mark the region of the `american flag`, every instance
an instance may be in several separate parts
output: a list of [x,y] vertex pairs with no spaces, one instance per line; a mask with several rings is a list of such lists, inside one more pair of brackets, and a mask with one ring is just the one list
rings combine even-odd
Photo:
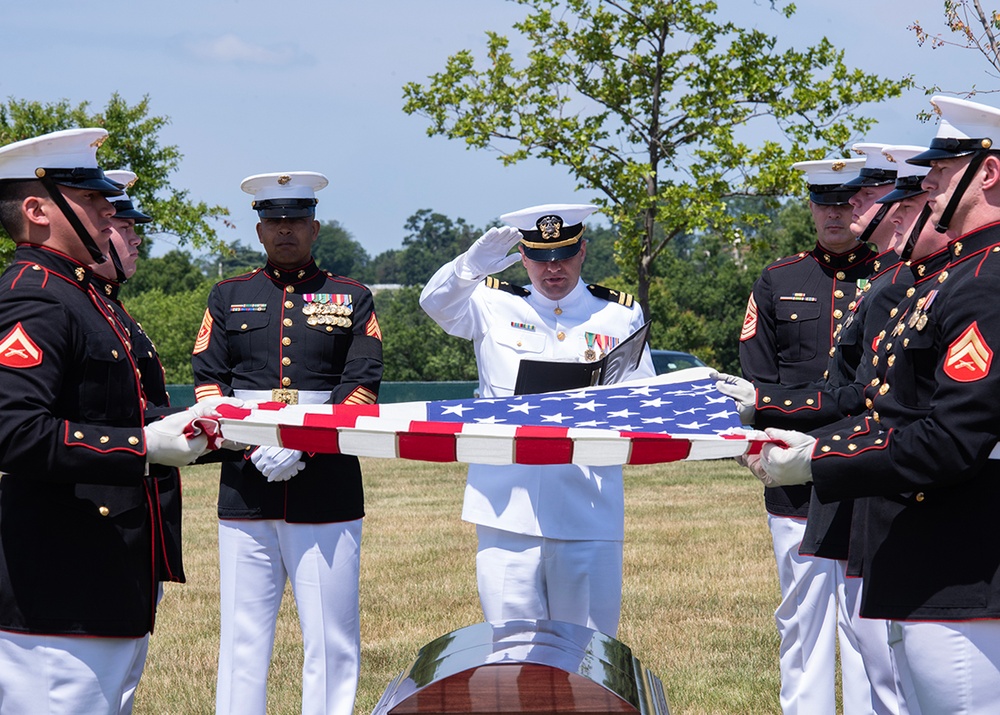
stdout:
[[682,460],[732,457],[758,449],[764,434],[743,430],[731,399],[717,392],[706,368],[696,368],[643,380],[593,388],[519,396],[372,405],[290,405],[266,402],[247,408],[221,407],[219,424],[225,439],[246,444],[276,445],[304,451],[488,464],[553,464],[570,463],[594,466],[614,464],[644,464]]

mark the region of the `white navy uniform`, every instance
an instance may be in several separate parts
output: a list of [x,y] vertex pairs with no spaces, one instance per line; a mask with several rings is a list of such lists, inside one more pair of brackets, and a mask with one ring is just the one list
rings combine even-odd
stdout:
[[[586,467],[573,465],[511,466],[469,465],[462,518],[477,525],[480,536],[478,564],[480,595],[487,620],[538,618],[573,621],[614,636],[617,630],[621,595],[621,544],[624,532],[624,503],[621,467]],[[582,279],[566,297],[554,301],[531,289],[507,286],[495,280],[463,277],[461,267],[464,254],[435,272],[421,295],[421,307],[450,334],[475,341],[481,397],[512,396],[520,359],[582,361],[606,336],[621,341],[644,324],[643,310],[628,295],[585,284]],[[596,547],[597,551],[578,557],[588,563],[574,576],[533,575],[537,588],[516,587],[496,572],[503,568],[514,580],[525,566],[489,560],[496,548],[521,554],[532,548],[539,559],[551,559],[553,549],[571,549]],[[655,374],[648,347],[637,369],[624,379],[648,378]],[[585,583],[568,583],[576,577]]]

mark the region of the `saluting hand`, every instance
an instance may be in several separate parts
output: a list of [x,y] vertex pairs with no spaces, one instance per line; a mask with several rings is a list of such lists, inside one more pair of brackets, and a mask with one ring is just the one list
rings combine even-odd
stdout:
[[521,235],[518,229],[508,226],[491,228],[479,238],[473,244],[459,262],[459,270],[462,277],[469,279],[481,279],[493,273],[499,273],[520,260],[520,253],[509,254],[510,249],[514,247],[520,239]]

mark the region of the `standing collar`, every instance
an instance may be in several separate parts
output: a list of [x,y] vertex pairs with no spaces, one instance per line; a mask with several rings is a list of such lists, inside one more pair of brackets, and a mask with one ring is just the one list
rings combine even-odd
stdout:
[[264,268],[265,274],[275,283],[283,286],[299,284],[314,278],[322,272],[312,258],[307,263],[297,268],[289,270],[280,268],[268,261]]

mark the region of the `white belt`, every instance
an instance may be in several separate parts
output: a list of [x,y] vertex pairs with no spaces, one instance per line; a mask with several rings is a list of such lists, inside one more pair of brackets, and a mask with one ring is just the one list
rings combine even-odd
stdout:
[[[295,393],[297,397],[297,404],[322,404],[328,402],[332,395],[332,391],[312,390],[290,390],[282,388],[281,391],[285,393]],[[234,389],[234,397],[247,401],[262,402],[269,401],[285,401],[276,399],[275,394],[278,390],[252,390]]]

